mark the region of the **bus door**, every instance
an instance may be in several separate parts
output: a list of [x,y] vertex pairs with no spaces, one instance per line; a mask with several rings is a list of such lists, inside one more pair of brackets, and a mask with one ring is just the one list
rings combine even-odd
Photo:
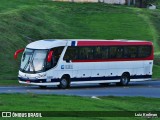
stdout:
[[76,78],[77,76],[77,74],[79,66],[77,63],[78,62],[75,62],[77,51],[76,52],[76,47],[69,46],[67,49],[63,58],[63,64],[61,66],[61,70],[62,70],[64,74],[69,74],[72,78]]

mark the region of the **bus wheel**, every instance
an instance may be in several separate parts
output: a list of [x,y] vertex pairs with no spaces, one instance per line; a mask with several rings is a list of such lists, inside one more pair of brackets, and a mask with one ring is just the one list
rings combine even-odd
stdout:
[[66,78],[62,78],[59,85],[58,84],[58,88],[65,89],[70,87],[70,84],[68,79]]
[[39,88],[44,89],[48,88],[46,87],[48,86],[39,86]]
[[124,86],[128,85],[130,78],[129,80],[129,75],[127,73],[123,73],[125,74],[122,74],[121,79],[119,83],[117,83],[117,85]]

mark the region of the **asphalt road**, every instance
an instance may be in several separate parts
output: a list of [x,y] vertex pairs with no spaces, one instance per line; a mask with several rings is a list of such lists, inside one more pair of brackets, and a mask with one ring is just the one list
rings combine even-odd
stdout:
[[49,87],[45,89],[41,89],[37,86],[1,86],[0,89],[0,93],[28,93],[45,94],[49,94],[68,95],[85,96],[89,97],[98,96],[138,96],[149,97],[160,98],[160,81],[155,80],[153,81],[135,82],[129,82],[131,83],[127,86],[123,87],[119,87],[114,84],[108,85],[110,86],[103,87],[97,84],[89,85],[70,86],[72,88],[63,90],[64,89],[59,89],[56,87]]

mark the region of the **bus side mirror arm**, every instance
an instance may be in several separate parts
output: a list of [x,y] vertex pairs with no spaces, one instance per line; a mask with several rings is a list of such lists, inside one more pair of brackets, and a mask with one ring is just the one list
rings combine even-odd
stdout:
[[17,59],[19,53],[23,52],[24,51],[24,47],[23,49],[17,50],[14,54],[14,59]]

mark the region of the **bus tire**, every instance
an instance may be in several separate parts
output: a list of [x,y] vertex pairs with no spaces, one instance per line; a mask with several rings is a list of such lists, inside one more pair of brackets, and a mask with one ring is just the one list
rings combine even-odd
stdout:
[[69,79],[65,78],[67,77],[62,77],[60,81],[60,85],[59,83],[58,88],[63,89],[65,89],[70,87],[70,84]]
[[44,89],[48,88],[46,87],[48,86],[39,86],[39,88]]
[[127,86],[130,80],[129,74],[127,73],[123,73],[122,75],[119,83],[117,83],[117,85],[122,86]]

